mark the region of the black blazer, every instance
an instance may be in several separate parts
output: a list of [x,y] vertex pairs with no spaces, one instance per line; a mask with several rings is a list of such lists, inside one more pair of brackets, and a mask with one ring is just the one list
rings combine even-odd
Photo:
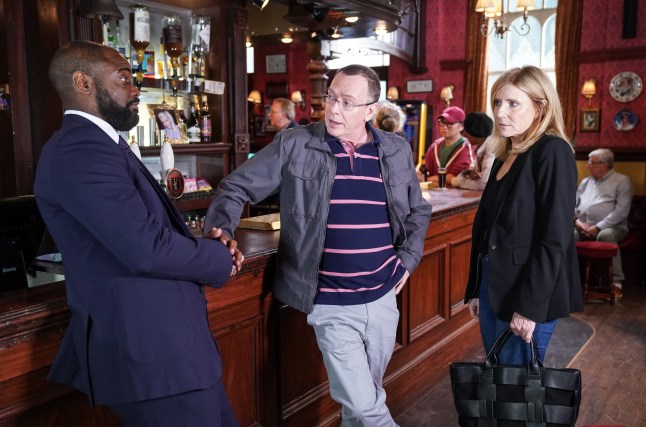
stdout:
[[[492,308],[498,319],[510,321],[514,311],[538,323],[568,316],[571,312],[583,310],[583,305],[577,257],[573,233],[573,216],[577,183],[577,170],[574,156],[569,144],[561,138],[545,135],[524,153],[519,155],[508,172],[495,203],[499,208],[488,243],[488,272],[489,296]],[[480,278],[478,249],[484,236],[486,224],[482,207],[476,213],[473,230],[469,277],[465,297],[465,303],[479,295]],[[496,160],[483,196],[487,193],[503,162]]]
[[94,404],[113,404],[158,398],[211,387],[220,382],[222,366],[208,323],[207,308],[202,281],[221,287],[228,280],[232,262],[228,248],[218,241],[192,237],[176,209],[143,164],[123,150],[98,126],[80,115],[69,114],[64,116],[62,128],[53,135],[43,148],[36,173],[35,193],[40,211],[63,257],[67,300],[71,315],[66,333],[48,377],[52,380],[73,386],[92,397]]

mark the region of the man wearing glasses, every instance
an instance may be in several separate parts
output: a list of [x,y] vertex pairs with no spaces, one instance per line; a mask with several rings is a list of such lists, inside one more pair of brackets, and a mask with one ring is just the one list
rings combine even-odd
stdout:
[[[575,212],[575,240],[593,240],[618,243],[628,234],[628,227],[627,220],[631,206],[634,190],[632,184],[627,176],[614,171],[614,154],[609,149],[601,148],[589,152],[588,167],[591,175],[582,180],[577,190]],[[622,297],[622,284],[624,277],[620,252],[613,257],[612,267],[613,273],[613,289],[616,300]]]
[[328,375],[331,397],[342,405],[342,426],[396,426],[386,405],[382,378],[394,348],[399,314],[395,298],[421,259],[424,240],[431,213],[431,206],[422,197],[409,144],[401,136],[375,129],[371,124],[380,94],[379,78],[372,69],[360,65],[351,65],[338,70],[323,98],[325,105],[325,121],[279,132],[273,142],[221,181],[206,216],[206,230],[221,229],[225,239],[232,237],[246,202],[255,203],[280,191],[280,213],[281,225],[272,295],[289,306],[308,314],[307,321],[313,327]]
[[438,183],[438,169],[444,168],[446,175],[446,182],[450,183],[454,177],[473,166],[475,158],[472,146],[467,139],[460,134],[464,129],[463,123],[465,119],[465,113],[460,107],[447,107],[438,118],[438,125],[441,137],[433,142],[426,153],[425,158],[425,163],[428,173],[428,181]]

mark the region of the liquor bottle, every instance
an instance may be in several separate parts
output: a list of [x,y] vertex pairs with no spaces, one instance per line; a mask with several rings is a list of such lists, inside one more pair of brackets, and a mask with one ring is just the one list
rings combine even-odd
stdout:
[[208,107],[208,103],[207,96],[203,94],[202,99],[202,108],[199,120],[200,124],[200,139],[202,143],[207,143],[211,142],[212,128],[212,121],[210,113]]
[[171,58],[173,69],[170,74],[174,77],[178,77],[179,57],[182,53],[183,49],[182,32],[181,19],[176,16],[165,16],[162,23],[163,31],[164,45],[167,55]]
[[425,155],[422,155],[421,161],[418,168],[419,168],[420,174],[421,172],[423,178],[423,182],[426,182],[428,178],[428,171],[425,164]]
[[136,53],[136,57],[138,65],[137,74],[137,79],[139,88],[143,79],[143,67],[144,53],[146,48],[150,43],[150,18],[149,7],[142,5],[137,4],[130,6],[130,42]]
[[131,139],[129,146],[132,152],[141,160],[141,154],[138,143],[137,142],[134,135],[133,136],[132,134]]
[[195,110],[195,103],[191,101],[191,112],[187,122],[187,132],[189,144],[196,144],[200,142],[200,134],[201,132],[199,122]]
[[184,112],[184,108],[179,108],[179,115],[178,126],[180,130],[180,134],[187,135],[187,119]]

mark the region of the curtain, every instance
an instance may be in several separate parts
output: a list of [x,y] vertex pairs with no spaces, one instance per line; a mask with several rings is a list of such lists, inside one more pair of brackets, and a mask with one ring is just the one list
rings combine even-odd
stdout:
[[583,0],[559,0],[557,10],[555,44],[555,65],[557,88],[562,104],[566,132],[573,142],[576,128],[578,98],[579,94],[578,71],[578,62],[572,60],[579,51],[581,35]]
[[482,14],[475,12],[475,7],[478,0],[468,0],[467,5],[468,9],[467,14],[467,31],[466,50],[465,54],[469,64],[467,69],[465,85],[465,99],[464,108],[466,112],[479,111],[486,111],[487,87],[487,60],[486,56],[487,44],[487,38],[482,36],[480,32],[480,27],[482,24]]

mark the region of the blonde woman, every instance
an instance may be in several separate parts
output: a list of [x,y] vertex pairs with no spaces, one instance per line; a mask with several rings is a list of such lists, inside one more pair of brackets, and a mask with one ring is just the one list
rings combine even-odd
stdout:
[[494,114],[493,149],[496,158],[474,222],[470,270],[465,297],[471,315],[479,320],[484,347],[487,352],[501,331],[509,325],[515,334],[504,347],[499,359],[502,364],[516,365],[527,364],[531,355],[529,343],[533,334],[539,346],[539,357],[543,359],[557,320],[583,308],[573,230],[573,215],[577,182],[577,172],[573,150],[565,134],[561,106],[557,92],[545,73],[536,67],[528,66],[506,71],[491,88],[491,101]]

